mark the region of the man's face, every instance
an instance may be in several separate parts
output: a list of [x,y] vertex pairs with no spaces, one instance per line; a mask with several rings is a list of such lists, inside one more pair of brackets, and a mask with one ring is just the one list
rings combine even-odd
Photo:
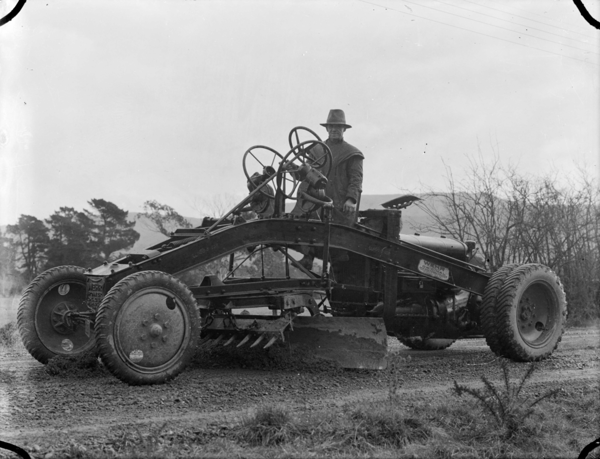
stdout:
[[345,132],[346,128],[342,126],[336,125],[328,125],[327,124],[326,129],[329,135],[329,139],[332,140],[343,140],[343,133]]

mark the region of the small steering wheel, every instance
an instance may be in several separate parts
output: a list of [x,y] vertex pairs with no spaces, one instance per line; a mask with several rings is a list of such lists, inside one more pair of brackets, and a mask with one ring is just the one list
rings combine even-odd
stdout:
[[[271,180],[277,175],[277,170],[284,159],[282,155],[272,148],[265,146],[258,145],[252,147],[245,152],[243,158],[243,170],[247,181],[254,184],[252,177],[255,173],[268,176],[267,182]],[[269,192],[268,187],[264,186],[259,192],[266,196],[272,197],[272,193]]]
[[[316,169],[327,178],[331,170],[332,160],[331,152],[328,146],[323,142],[319,140],[309,140],[300,143],[293,147],[285,156],[279,168],[278,173],[282,177],[278,183],[278,187],[286,198],[291,199],[298,199],[292,196],[298,185],[300,178],[297,172],[303,167],[308,166],[313,169]],[[286,184],[291,183],[291,192],[286,191]]]

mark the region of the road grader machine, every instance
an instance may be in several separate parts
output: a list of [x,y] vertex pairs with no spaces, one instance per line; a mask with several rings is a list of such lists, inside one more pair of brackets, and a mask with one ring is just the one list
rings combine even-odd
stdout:
[[[355,225],[342,225],[332,220],[332,200],[324,194],[332,163],[331,151],[312,130],[297,126],[289,134],[290,151],[285,155],[260,144],[245,151],[242,164],[250,194],[220,218],[205,218],[200,227],[176,229],[167,239],[138,253],[132,253],[93,269],[70,266],[55,267],[36,277],[24,292],[18,308],[18,327],[25,347],[35,359],[45,364],[54,357],[96,352],[110,372],[128,384],[152,384],[166,382],[181,373],[199,349],[218,345],[236,347],[268,347],[278,344],[333,361],[346,368],[383,369],[387,365],[387,340],[395,338],[410,348],[426,351],[445,349],[458,339],[484,336],[493,353],[517,361],[536,361],[551,355],[561,339],[567,314],[565,295],[559,279],[549,268],[539,264],[507,265],[490,274],[474,261],[475,242],[400,233],[402,210],[419,198],[405,195],[383,204],[382,208],[359,210]],[[242,263],[264,259],[265,250],[277,253],[286,273],[275,278],[263,268],[253,278],[235,275]],[[220,259],[229,260],[227,275],[204,275],[193,282],[183,282],[178,274]],[[315,264],[301,262],[308,257]]]

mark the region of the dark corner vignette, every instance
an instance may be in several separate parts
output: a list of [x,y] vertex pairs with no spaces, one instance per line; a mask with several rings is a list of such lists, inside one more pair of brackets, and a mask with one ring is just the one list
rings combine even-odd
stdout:
[[589,24],[598,29],[600,29],[600,22],[594,18],[592,16],[587,10],[584,4],[583,5],[583,0],[573,0],[580,13]]
[[20,12],[26,1],[27,0],[19,0],[13,9],[5,16],[0,19],[0,26],[4,25],[10,21]]
[[599,447],[600,447],[600,438],[596,440],[585,446],[578,457],[578,459],[586,459],[591,452]]
[[1,441],[0,442],[0,449],[3,449],[8,450],[17,454],[22,458],[27,459],[31,459],[31,456],[23,449],[17,446],[7,442]]

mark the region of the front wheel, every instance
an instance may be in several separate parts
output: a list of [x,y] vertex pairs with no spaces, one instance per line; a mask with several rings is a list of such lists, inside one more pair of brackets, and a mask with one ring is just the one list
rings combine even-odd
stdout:
[[95,328],[99,351],[102,361],[112,374],[123,381],[133,385],[153,384],[166,382],[181,373],[189,363],[195,352],[200,329],[200,321],[196,301],[187,286],[172,276],[158,271],[143,271],[126,277],[113,286],[100,305]]
[[517,361],[536,361],[548,357],[556,348],[562,337],[566,320],[567,311],[566,298],[562,285],[557,275],[548,267],[538,264],[527,264],[515,268],[508,276],[499,290],[496,304],[497,336],[499,344],[508,357]]

